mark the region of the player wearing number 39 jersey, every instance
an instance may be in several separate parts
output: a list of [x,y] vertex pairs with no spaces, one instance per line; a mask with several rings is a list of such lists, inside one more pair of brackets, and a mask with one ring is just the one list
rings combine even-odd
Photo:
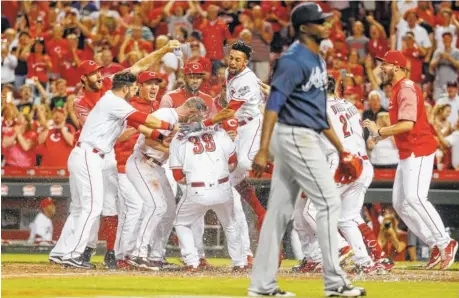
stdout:
[[215,211],[223,227],[227,238],[228,250],[234,270],[244,269],[247,261],[243,252],[240,230],[235,214],[232,189],[229,175],[237,166],[236,146],[226,132],[222,130],[217,131],[195,132],[185,136],[181,135],[175,138],[171,144],[170,165],[176,181],[181,184],[186,185],[185,195],[177,206],[176,217],[174,225],[178,236],[183,260],[190,271],[197,270],[200,262],[198,252],[191,229],[191,225],[204,216],[210,208]]

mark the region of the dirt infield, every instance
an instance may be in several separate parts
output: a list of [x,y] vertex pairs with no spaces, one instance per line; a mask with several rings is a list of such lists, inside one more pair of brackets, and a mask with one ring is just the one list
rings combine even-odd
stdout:
[[[33,278],[55,278],[76,277],[99,276],[147,276],[170,277],[181,277],[192,276],[210,278],[230,277],[233,278],[247,278],[250,272],[236,273],[232,272],[230,266],[215,266],[212,270],[208,270],[194,273],[190,273],[183,271],[160,271],[156,272],[150,271],[139,271],[135,270],[125,271],[107,271],[99,264],[97,270],[66,269],[61,266],[43,263],[2,263],[2,279]],[[392,282],[401,281],[408,281],[419,282],[423,281],[438,282],[459,282],[459,270],[455,269],[446,271],[430,270],[425,270],[420,267],[412,266],[402,266],[395,269],[390,273],[383,275],[364,276],[354,275],[350,276],[352,280]],[[279,277],[296,280],[309,279],[318,279],[322,278],[322,274],[296,273],[287,268],[280,268]]]

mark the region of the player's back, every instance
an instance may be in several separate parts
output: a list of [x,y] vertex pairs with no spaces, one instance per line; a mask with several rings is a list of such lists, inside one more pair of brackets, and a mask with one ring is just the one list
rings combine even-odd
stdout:
[[236,112],[236,117],[240,120],[250,117],[255,117],[261,115],[260,105],[263,103],[263,98],[264,98],[259,85],[259,80],[253,72],[247,67],[238,74],[232,77],[228,75],[228,70],[226,70],[226,76],[227,86],[226,97],[228,102],[231,100],[242,101],[244,102],[240,108]]
[[[354,154],[363,156],[366,155],[366,145],[363,134],[363,129],[361,123],[361,114],[353,104],[343,99],[334,97],[327,100],[327,114],[330,122],[333,127],[336,134],[345,149]],[[329,153],[336,150],[332,144],[328,140],[324,135],[322,138],[325,143],[326,151]]]
[[113,94],[113,91],[108,91],[97,103],[91,111],[88,116],[80,134],[79,141],[86,143],[100,150],[105,153],[108,153],[112,150],[117,138],[119,137],[126,127],[126,118],[132,113],[136,111],[132,106],[123,99]]
[[230,173],[228,163],[229,157],[235,152],[235,147],[231,139],[226,132],[222,130],[216,131],[208,131],[191,134],[184,137],[180,142],[180,154],[183,158],[183,166],[182,170],[186,177],[187,183],[200,182],[210,183],[215,182],[218,184],[218,180],[224,178],[228,177]]

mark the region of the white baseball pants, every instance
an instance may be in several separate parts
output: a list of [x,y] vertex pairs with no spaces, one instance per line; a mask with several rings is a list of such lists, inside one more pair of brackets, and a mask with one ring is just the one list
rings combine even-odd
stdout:
[[129,179],[143,200],[144,205],[143,213],[143,217],[137,239],[135,248],[131,256],[136,257],[148,257],[148,248],[152,238],[157,232],[156,230],[160,224],[163,227],[173,222],[175,215],[175,209],[176,205],[172,190],[168,180],[162,167],[150,162],[146,159],[139,152],[134,152],[127,161],[126,166],[126,173]]
[[137,238],[139,232],[143,207],[143,201],[141,197],[137,192],[137,191],[130,181],[125,173],[118,173],[119,188],[118,192],[120,216],[119,215],[115,247],[115,255],[117,260],[123,260],[127,255],[131,255],[135,247]]
[[437,245],[440,250],[444,249],[448,245],[450,238],[445,229],[443,222],[435,208],[428,200],[428,193],[432,176],[434,157],[435,153],[430,154],[432,155],[415,157],[414,154],[407,158],[400,161],[396,171],[393,188],[393,205],[395,209],[411,231],[430,247]]

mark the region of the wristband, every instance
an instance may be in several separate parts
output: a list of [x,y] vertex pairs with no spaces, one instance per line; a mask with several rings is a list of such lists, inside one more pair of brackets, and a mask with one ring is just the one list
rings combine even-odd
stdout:
[[378,136],[381,137],[382,136],[380,132],[381,128],[380,127],[377,131]]
[[206,127],[212,126],[213,124],[212,119],[208,119],[202,122],[202,124]]
[[161,121],[161,125],[160,128],[164,130],[172,130],[174,126],[168,122],[165,121]]

